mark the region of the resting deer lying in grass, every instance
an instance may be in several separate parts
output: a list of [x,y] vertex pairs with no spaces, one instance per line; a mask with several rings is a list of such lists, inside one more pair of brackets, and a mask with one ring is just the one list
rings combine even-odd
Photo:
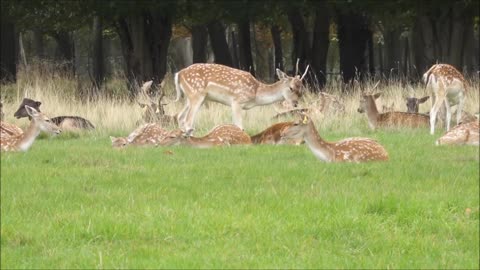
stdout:
[[[77,116],[60,116],[49,119],[64,131],[71,131],[75,132],[81,130],[91,130],[95,128],[93,124],[88,120],[84,118]],[[26,112],[25,105],[33,108],[40,113],[40,108],[41,102],[26,98],[24,98],[18,109],[13,115],[18,119],[26,117],[31,118],[31,116]]]
[[164,145],[185,145],[194,147],[199,148],[208,148],[216,146],[233,145],[247,144],[251,144],[250,136],[237,126],[233,125],[219,125],[214,128],[206,135],[202,137],[198,137],[188,136],[185,132],[181,130],[177,130],[171,133],[170,134]]
[[0,101],[0,136],[1,138],[5,138],[9,137],[23,134],[23,130],[15,125],[8,123],[3,121],[4,116],[3,109],[3,102]]
[[42,131],[54,134],[59,134],[62,130],[56,125],[46,116],[42,113],[37,111],[33,108],[27,105],[25,107],[28,114],[31,118],[30,126],[28,128],[25,133],[5,138],[2,137],[0,143],[2,151],[27,151],[31,146],[37,137],[40,133]]
[[376,129],[378,127],[409,127],[413,128],[424,127],[428,127],[429,123],[429,117],[425,115],[421,114],[401,112],[393,112],[379,113],[376,105],[375,100],[381,95],[379,93],[372,95],[363,95],[360,102],[360,105],[357,111],[360,113],[366,113],[367,115],[369,125],[372,129]]
[[157,101],[149,94],[149,90],[153,82],[154,81],[149,81],[145,82],[141,88],[140,97],[137,101],[139,105],[143,110],[142,116],[142,120],[147,123],[152,123],[157,122],[162,124],[166,126],[177,126],[177,120],[175,116],[171,116],[166,114],[164,107],[167,104],[162,103],[162,99],[163,99],[165,95],[163,89],[164,81],[160,85],[160,94]]
[[335,142],[328,142],[322,139],[317,130],[312,120],[307,115],[303,114],[303,119],[295,121],[294,125],[285,128],[282,132],[282,137],[288,139],[294,139],[303,138],[310,149],[317,158],[325,162],[355,162],[378,161],[389,160],[388,154],[384,147],[374,140],[369,138],[350,138]]
[[290,126],[294,125],[294,122],[281,122],[273,125],[269,127],[263,131],[253,136],[251,136],[251,140],[253,144],[293,144],[298,145],[303,143],[303,138],[295,139],[288,139],[288,140],[281,138],[281,131]]
[[450,130],[446,132],[443,136],[436,141],[436,145],[474,145],[478,146],[480,138],[479,131],[480,127],[478,119],[476,121],[465,123],[460,124],[454,127]]
[[453,66],[446,64],[434,64],[423,76],[423,82],[427,85],[427,89],[431,90],[433,94],[432,101],[432,107],[430,113],[430,132],[433,136],[435,128],[435,124],[438,111],[443,104],[445,104],[446,116],[446,130],[450,130],[451,112],[451,106],[458,105],[456,119],[457,126],[460,122],[461,116],[465,102],[466,94],[466,82],[462,74]]
[[280,80],[273,84],[265,84],[259,81],[248,72],[217,64],[194,64],[175,73],[175,83],[177,95],[176,102],[180,99],[182,92],[186,95],[186,104],[182,110],[178,115],[178,123],[180,127],[190,135],[193,130],[193,126],[196,114],[205,100],[215,101],[231,107],[234,124],[243,129],[241,111],[249,109],[256,106],[271,104],[285,99],[296,107],[298,100],[302,93],[302,81],[306,74],[308,68],[302,76],[290,77],[278,69],[276,71]]
[[281,116],[288,115],[295,115],[295,114],[308,111],[311,114],[318,113],[326,115],[327,114],[338,113],[342,114],[345,113],[345,106],[343,101],[337,96],[323,92],[320,92],[313,101],[308,103],[305,108],[294,109],[288,102],[284,101],[273,106],[277,114],[273,118],[277,118]]
[[112,147],[116,148],[120,148],[124,147],[128,145],[141,146],[157,146],[161,144],[165,139],[170,132],[164,129],[163,129],[161,124],[157,123],[149,123],[141,126],[136,129],[126,137],[114,137],[110,136],[112,143]]

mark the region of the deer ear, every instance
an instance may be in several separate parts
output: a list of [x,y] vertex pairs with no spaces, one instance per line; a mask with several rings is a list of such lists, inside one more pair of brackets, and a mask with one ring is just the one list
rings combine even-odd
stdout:
[[27,105],[25,105],[25,108],[27,112],[27,114],[31,116],[32,117],[36,116],[37,114],[38,116],[38,111],[31,107]]
[[378,99],[381,95],[381,93],[378,93],[373,95],[374,99]]
[[278,78],[281,80],[287,77],[287,76],[284,72],[277,68],[276,71]]
[[419,103],[423,103],[427,101],[428,100],[430,96],[424,96],[426,97],[421,97],[423,98],[419,99]]

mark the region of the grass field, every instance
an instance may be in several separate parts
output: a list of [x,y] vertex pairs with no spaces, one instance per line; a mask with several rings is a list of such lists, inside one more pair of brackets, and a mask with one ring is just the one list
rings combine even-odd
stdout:
[[[129,148],[122,150],[112,150],[107,136],[45,138],[37,141],[29,152],[1,154],[1,258],[2,268],[444,268],[479,268],[479,147],[435,147],[427,131],[393,131],[365,131],[363,135],[379,139],[389,152],[391,160],[384,163],[350,164],[327,164],[318,162],[305,146],[284,146],[232,147],[221,149],[192,149],[181,147],[157,148]],[[331,141],[346,135],[326,131],[322,134]]]

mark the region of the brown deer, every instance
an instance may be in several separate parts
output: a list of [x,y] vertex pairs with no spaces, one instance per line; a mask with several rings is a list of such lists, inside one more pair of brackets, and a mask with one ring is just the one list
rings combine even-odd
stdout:
[[168,139],[165,140],[164,145],[185,145],[194,147],[199,148],[208,148],[216,146],[235,145],[247,145],[252,143],[249,135],[247,134],[241,129],[235,125],[226,124],[215,127],[206,135],[202,137],[198,137],[188,136],[187,133],[179,129],[175,131],[170,133]]
[[368,138],[349,138],[336,142],[327,142],[320,136],[312,120],[306,114],[302,114],[303,119],[295,121],[294,125],[285,128],[282,132],[282,137],[289,139],[294,139],[303,138],[310,149],[317,158],[325,162],[354,162],[379,161],[384,161],[389,159],[388,154],[384,147],[375,140]]
[[261,82],[256,79],[248,72],[217,64],[193,64],[175,74],[175,83],[177,95],[176,101],[178,101],[182,93],[186,96],[186,104],[182,110],[178,115],[178,122],[180,127],[190,135],[193,130],[193,125],[197,112],[205,100],[215,101],[231,107],[232,111],[232,116],[234,124],[243,129],[241,111],[249,109],[256,106],[271,104],[285,99],[295,106],[302,94],[302,81],[308,71],[308,67],[302,76],[291,77],[278,69],[276,71],[280,80],[273,84],[266,84]]
[[[88,120],[84,118],[77,116],[60,116],[49,119],[64,131],[71,131],[75,132],[81,130],[90,130],[95,129],[94,125]],[[36,101],[28,98],[24,98],[18,109],[13,115],[18,119],[22,118],[27,117],[31,120],[31,117],[25,109],[25,105],[33,108],[40,113],[40,105],[43,104],[39,101]]]
[[281,122],[272,125],[263,131],[255,135],[251,136],[251,140],[253,144],[292,144],[299,145],[303,142],[303,138],[295,139],[288,139],[288,140],[281,138],[281,131],[290,126],[294,125],[294,122]]
[[378,127],[409,127],[413,128],[424,127],[428,127],[429,123],[429,117],[425,115],[421,114],[401,112],[393,112],[379,113],[376,105],[375,100],[382,94],[378,93],[377,94],[371,95],[366,94],[362,96],[359,107],[357,111],[360,113],[366,113],[367,115],[369,125],[372,129],[376,129]]
[[31,146],[37,137],[40,133],[42,131],[54,134],[59,134],[62,130],[56,125],[46,116],[42,113],[37,111],[33,108],[26,105],[26,110],[29,115],[31,119],[30,125],[26,131],[22,134],[17,135],[5,138],[2,137],[0,143],[2,151],[27,151]]
[[[421,99],[414,97],[408,97],[406,98],[407,112],[416,113],[418,113],[419,109],[419,104],[423,103],[427,100],[428,100],[429,96],[427,96],[420,98]],[[460,123],[466,123],[470,122],[475,121],[478,119],[473,115],[464,110],[463,110],[461,114]],[[441,115],[444,110],[445,106],[440,106],[442,107],[438,110],[440,115],[436,115],[440,121],[445,122],[445,118],[446,117]]]
[[0,136],[1,138],[5,138],[17,135],[23,134],[23,130],[15,125],[8,123],[3,121],[4,116],[3,109],[3,103],[4,102],[0,101]]
[[142,109],[142,120],[146,123],[150,123],[157,122],[167,126],[177,126],[177,120],[175,116],[171,116],[166,114],[164,107],[165,103],[162,103],[162,100],[165,96],[163,89],[164,81],[160,84],[160,93],[158,97],[157,101],[149,94],[149,90],[153,82],[154,81],[145,82],[141,88],[140,97],[137,102]]
[[457,69],[450,65],[446,64],[434,64],[428,71],[424,73],[423,78],[424,83],[427,85],[427,89],[431,90],[433,94],[432,101],[432,107],[430,113],[430,132],[433,136],[435,128],[435,124],[438,111],[443,103],[445,104],[446,116],[446,130],[450,130],[451,112],[451,106],[458,105],[457,108],[456,120],[457,126],[460,122],[461,116],[465,102],[467,84],[462,74]]
[[128,146],[126,145],[143,146],[156,146],[160,145],[162,141],[166,138],[170,131],[163,129],[162,125],[158,123],[148,123],[141,126],[136,129],[126,137],[114,137],[110,136],[113,148],[120,148]]
[[407,110],[408,113],[419,113],[419,105],[427,101],[430,97],[431,96],[425,96],[421,98],[411,97],[405,97]]
[[476,121],[465,123],[460,124],[454,127],[450,130],[446,132],[443,136],[436,141],[436,145],[474,145],[478,146],[480,138],[479,132],[480,128],[479,122],[477,119]]

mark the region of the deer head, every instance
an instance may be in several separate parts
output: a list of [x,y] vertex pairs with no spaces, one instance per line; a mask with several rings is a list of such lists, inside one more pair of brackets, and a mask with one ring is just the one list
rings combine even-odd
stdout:
[[418,113],[419,111],[419,104],[421,104],[425,102],[429,99],[430,96],[425,96],[419,99],[415,97],[406,97],[405,100],[406,100],[407,112],[412,113]]
[[25,106],[28,106],[35,109],[38,112],[40,112],[40,105],[43,104],[39,101],[36,101],[28,98],[24,98],[22,101],[22,102],[17,110],[14,114],[14,118],[15,117],[18,119],[22,118],[27,117],[31,120],[32,119],[30,115],[28,113]]
[[25,110],[32,120],[33,123],[41,130],[48,133],[57,134],[61,133],[61,129],[50,120],[47,116],[33,108],[27,105],[25,105]]
[[147,123],[151,122],[155,122],[161,119],[162,116],[166,114],[163,106],[166,105],[161,102],[165,95],[163,90],[164,80],[159,86],[160,90],[154,95],[149,94],[149,90],[153,82],[154,81],[145,82],[141,88],[140,97],[137,102],[142,109],[143,109],[142,118]]

